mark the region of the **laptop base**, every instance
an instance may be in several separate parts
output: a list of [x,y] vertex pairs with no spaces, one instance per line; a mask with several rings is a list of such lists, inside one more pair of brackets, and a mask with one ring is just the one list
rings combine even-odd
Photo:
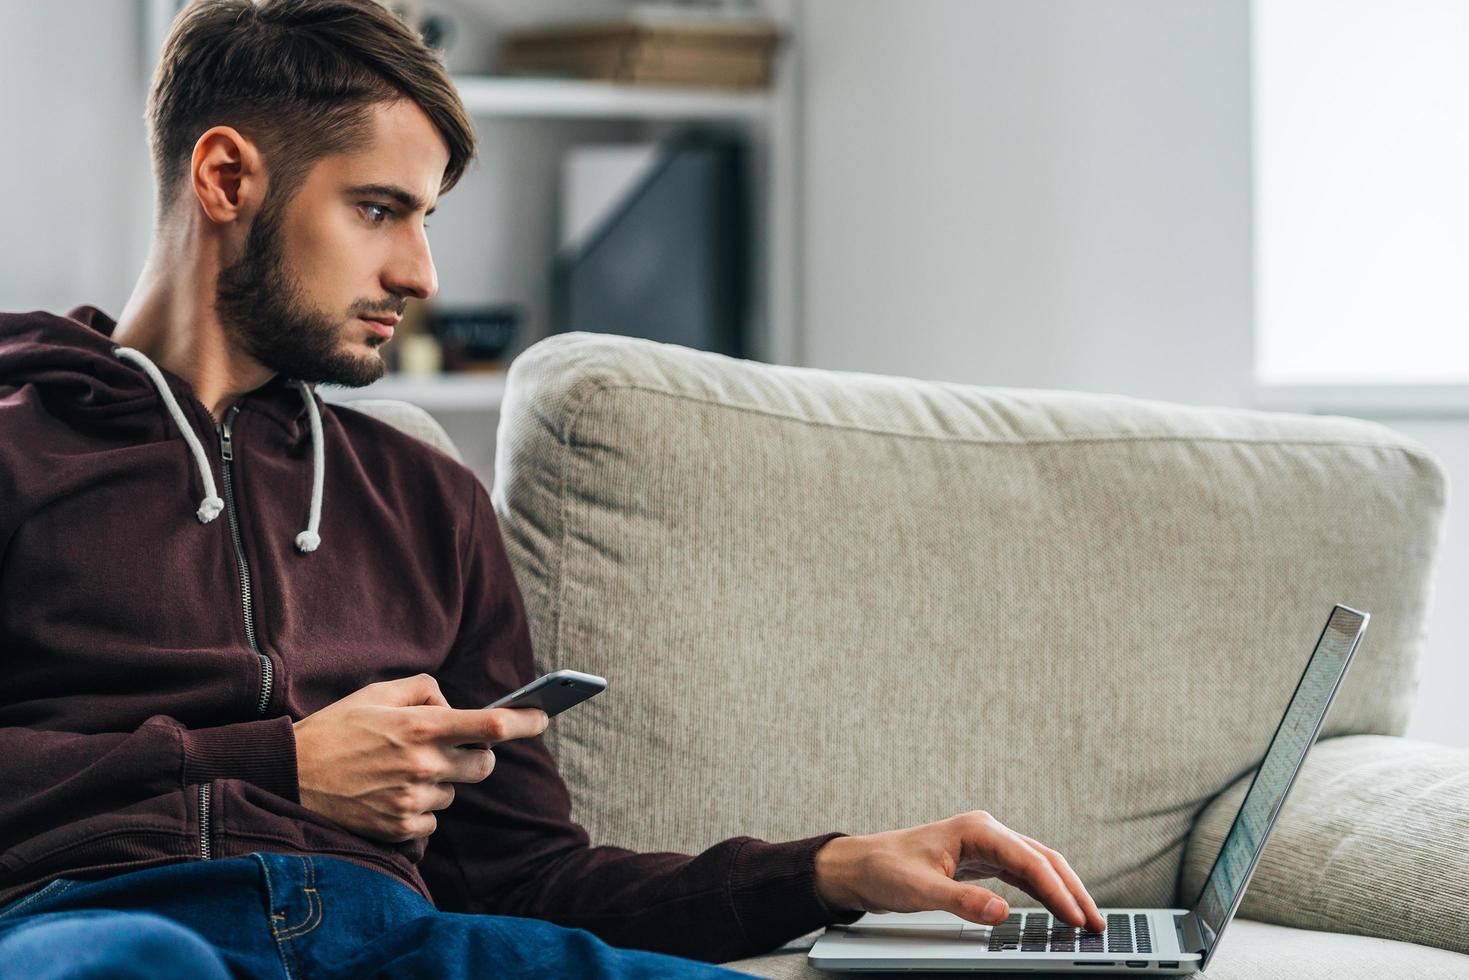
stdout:
[[[1201,955],[1181,950],[1174,918],[1189,915],[1185,909],[1101,908],[1103,917],[1126,917],[1128,933],[1140,915],[1145,927],[1124,944],[1121,931],[1102,933],[1101,950],[1095,949],[1096,941],[1060,942],[1066,949],[1052,952],[1050,942],[1040,942],[1047,950],[990,948],[1011,945],[996,941],[996,928],[974,924],[946,912],[892,913],[868,914],[850,925],[829,927],[808,953],[808,963],[818,969],[840,972],[907,971],[1024,972],[1029,971],[1182,975],[1199,971]],[[1037,908],[1012,909],[1012,917],[1047,916],[1045,910]],[[1145,933],[1149,942],[1139,941]]]

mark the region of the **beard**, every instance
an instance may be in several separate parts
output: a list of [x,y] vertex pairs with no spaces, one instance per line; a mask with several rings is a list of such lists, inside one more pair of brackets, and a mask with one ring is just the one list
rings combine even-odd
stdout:
[[[343,344],[343,324],[309,305],[300,283],[286,267],[280,240],[279,210],[267,203],[253,222],[238,258],[219,273],[214,307],[231,346],[282,376],[307,382],[362,387],[380,379],[386,371],[382,356],[357,356]],[[373,334],[366,342],[375,351],[385,340]]]

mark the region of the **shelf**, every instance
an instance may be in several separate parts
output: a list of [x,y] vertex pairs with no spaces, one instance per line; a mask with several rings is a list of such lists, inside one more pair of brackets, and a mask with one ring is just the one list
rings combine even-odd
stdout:
[[636,119],[676,119],[765,121],[770,113],[770,94],[764,90],[743,91],[692,87],[669,87],[549,78],[481,76],[454,76],[453,81],[470,116],[486,117]]
[[345,388],[323,385],[317,390],[324,400],[333,403],[347,403],[361,399],[389,399],[407,402],[429,411],[497,411],[503,399],[506,384],[504,373],[475,373],[420,377],[390,373],[377,382],[362,388]]

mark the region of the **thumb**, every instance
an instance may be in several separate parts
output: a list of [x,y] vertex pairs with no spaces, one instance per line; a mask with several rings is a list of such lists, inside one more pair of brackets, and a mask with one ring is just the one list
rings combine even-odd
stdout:
[[965,920],[984,925],[995,925],[1004,922],[1009,912],[1008,902],[990,890],[973,884],[947,879],[936,884],[935,892],[940,910],[949,912]]
[[365,687],[350,697],[359,697],[368,703],[385,706],[410,706],[429,705],[449,707],[435,679],[426,672],[408,677],[390,681],[378,682]]

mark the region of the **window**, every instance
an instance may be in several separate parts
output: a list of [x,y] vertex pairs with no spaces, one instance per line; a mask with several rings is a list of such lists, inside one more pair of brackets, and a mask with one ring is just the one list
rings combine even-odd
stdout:
[[1257,380],[1266,385],[1401,385],[1469,383],[1469,4],[1459,0],[1260,0],[1254,4],[1254,66]]

